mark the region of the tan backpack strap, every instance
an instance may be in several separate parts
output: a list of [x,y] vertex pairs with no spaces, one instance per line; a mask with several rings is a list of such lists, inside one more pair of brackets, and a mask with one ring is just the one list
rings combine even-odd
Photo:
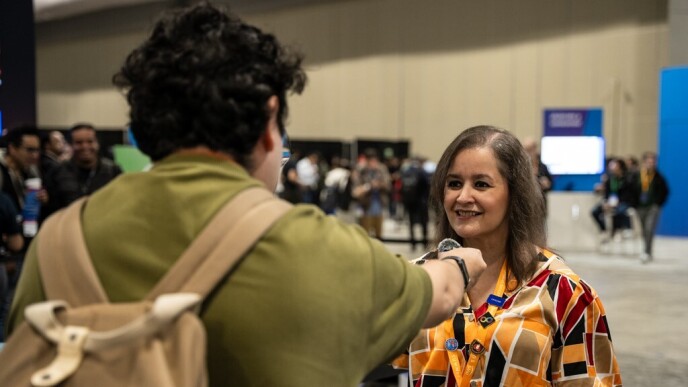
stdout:
[[81,218],[81,213],[87,198],[83,197],[73,203],[65,209],[53,215],[42,225],[38,238],[37,254],[40,274],[47,299],[56,300],[64,300],[74,306],[108,302],[107,296],[99,280],[88,253],[83,236]]
[[292,207],[290,203],[279,199],[266,189],[257,187],[244,190],[231,199],[217,214],[197,237],[167,273],[150,292],[146,298],[152,300],[165,293],[186,292],[197,293],[204,299],[269,228],[278,219]]

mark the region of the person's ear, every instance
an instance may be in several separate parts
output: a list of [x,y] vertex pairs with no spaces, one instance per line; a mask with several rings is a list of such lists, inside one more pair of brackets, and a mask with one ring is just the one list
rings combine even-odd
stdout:
[[269,117],[262,135],[261,136],[261,141],[264,147],[267,151],[271,151],[275,147],[282,144],[276,144],[272,137],[271,130],[279,130],[277,123],[277,116],[279,109],[279,101],[276,95],[272,95],[266,103]]

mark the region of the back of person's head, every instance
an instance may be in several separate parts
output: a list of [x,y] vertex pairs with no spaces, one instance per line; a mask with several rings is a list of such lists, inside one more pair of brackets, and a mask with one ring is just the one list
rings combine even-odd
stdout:
[[201,146],[227,153],[244,166],[248,165],[248,157],[268,122],[269,112],[266,105],[271,95],[278,98],[277,124],[283,133],[287,112],[287,93],[291,91],[300,93],[305,86],[306,76],[301,67],[302,57],[291,52],[280,44],[275,37],[206,2],[166,14],[155,26],[151,36],[130,54],[119,72],[112,78],[115,85],[127,91],[127,97],[130,108],[131,130],[139,148],[154,160],[159,160],[180,149]]
[[520,282],[533,272],[537,263],[532,245],[544,247],[546,242],[544,198],[533,173],[529,156],[519,140],[508,131],[491,126],[474,126],[460,133],[446,149],[437,165],[432,181],[431,201],[438,213],[444,215],[439,217],[436,242],[448,237],[455,238],[461,243],[463,239],[455,233],[444,213],[443,199],[447,176],[456,156],[463,150],[479,148],[489,148],[497,161],[498,170],[508,184],[509,203],[506,217],[509,225],[509,234],[507,242],[507,251],[510,255],[507,259],[510,270]]

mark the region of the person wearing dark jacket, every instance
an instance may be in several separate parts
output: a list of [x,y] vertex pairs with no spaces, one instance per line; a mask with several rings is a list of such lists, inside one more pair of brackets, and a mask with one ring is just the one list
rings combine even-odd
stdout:
[[112,160],[99,156],[99,145],[94,127],[89,124],[78,124],[70,129],[71,137],[71,145],[73,149],[73,155],[72,159],[62,164],[55,172],[55,178],[45,183],[49,183],[48,190],[53,208],[58,209],[65,207],[80,197],[91,194],[104,186],[123,172]]
[[665,204],[669,194],[669,188],[665,178],[657,169],[657,155],[653,152],[647,152],[643,153],[642,162],[642,166],[640,170],[637,174],[636,182],[639,195],[637,202],[637,210],[642,228],[642,233],[645,245],[644,252],[641,257],[642,262],[646,263],[652,260],[652,248],[656,225],[661,211],[661,207]]
[[[636,188],[633,175],[626,172],[625,165],[622,160],[611,158],[608,163],[607,172],[601,185],[601,189],[604,195],[604,200],[592,209],[592,216],[598,225],[600,231],[605,233],[605,238],[611,237],[619,229],[626,229],[631,227],[630,220],[627,212],[629,208],[636,207],[638,194]],[[606,214],[612,214],[612,225],[611,230],[607,230],[607,225],[605,219]]]

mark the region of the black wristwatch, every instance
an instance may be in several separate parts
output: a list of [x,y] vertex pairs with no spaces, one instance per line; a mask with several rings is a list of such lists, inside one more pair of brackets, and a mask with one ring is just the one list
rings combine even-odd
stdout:
[[464,281],[464,289],[468,288],[470,282],[470,278],[466,265],[464,261],[461,257],[455,256],[447,256],[440,259],[443,260],[454,260],[458,265],[462,273]]

